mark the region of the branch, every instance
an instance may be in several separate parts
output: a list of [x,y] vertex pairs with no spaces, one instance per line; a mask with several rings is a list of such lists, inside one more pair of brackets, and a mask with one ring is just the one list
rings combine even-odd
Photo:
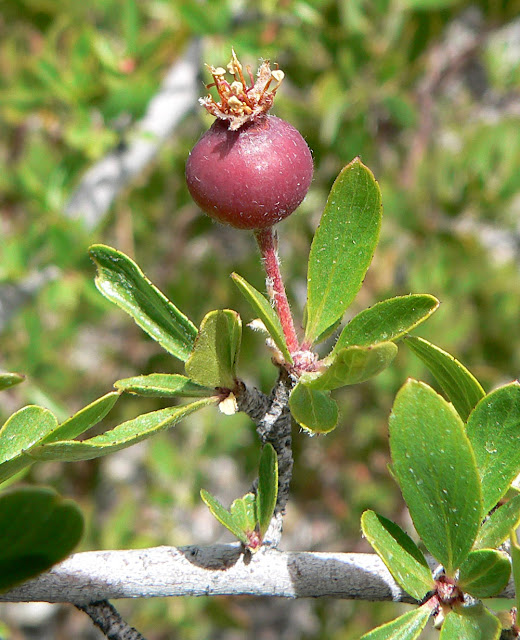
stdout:
[[145,640],[145,638],[134,628],[124,621],[115,608],[107,601],[103,601],[85,605],[76,605],[78,609],[86,613],[91,619],[94,625],[98,627],[108,640]]
[[151,100],[143,117],[132,132],[132,141],[121,150],[114,150],[85,173],[81,182],[65,207],[65,216],[75,219],[81,218],[89,229],[94,228],[106,213],[114,200],[135,176],[141,174],[145,167],[154,159],[162,145],[182,119],[197,103],[198,91],[197,81],[200,67],[200,40],[195,40],[181,59],[175,62],[166,76],[159,91]]
[[[285,369],[280,369],[279,377],[269,397],[264,394],[257,389],[246,387],[242,382],[237,395],[238,410],[245,412],[255,423],[257,432],[262,444],[271,443],[277,453],[278,467],[278,496],[273,519],[264,539],[264,543],[276,547],[280,541],[283,523],[282,519],[289,496],[290,484],[293,466],[292,447],[292,418],[288,406],[290,390],[294,384]],[[253,485],[252,490],[256,492],[257,479]]]
[[[161,547],[134,550],[85,552],[73,555],[44,574],[0,595],[0,601],[22,602],[39,601],[72,603],[83,607],[88,604],[110,599],[185,596],[247,595],[295,598],[310,597],[330,597],[374,601],[415,602],[393,579],[382,561],[375,554],[343,553],[283,552],[265,547],[253,556],[243,553],[239,544],[209,546]],[[511,581],[501,597],[514,598],[514,587]]]

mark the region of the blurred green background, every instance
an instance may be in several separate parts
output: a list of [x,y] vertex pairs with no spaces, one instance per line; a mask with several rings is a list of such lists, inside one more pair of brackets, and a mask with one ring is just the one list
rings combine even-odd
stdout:
[[[256,67],[259,57],[276,61],[287,75],[272,112],[298,126],[315,155],[315,178],[301,210],[279,226],[281,264],[296,318],[301,318],[305,298],[306,256],[330,186],[340,169],[358,154],[373,171],[383,190],[384,215],[381,241],[364,286],[349,315],[383,298],[411,292],[435,294],[443,304],[418,333],[459,357],[488,389],[518,376],[520,365],[519,299],[520,129],[520,4],[518,0],[469,2],[453,0],[184,0],[2,0],[0,8],[0,369],[25,373],[28,381],[2,396],[2,419],[28,402],[42,404],[63,418],[110,390],[115,379],[154,371],[178,372],[178,364],[96,291],[86,247],[95,242],[110,244],[134,257],[149,277],[197,324],[209,309],[236,308],[248,323],[252,315],[228,276],[235,270],[263,290],[263,277],[252,236],[216,225],[200,214],[188,195],[183,175],[187,153],[211,121],[195,101],[143,171],[125,185],[110,208],[93,225],[78,212],[65,215],[86,171],[109,154],[124,154],[145,136],[138,125],[171,66],[199,48],[201,53],[187,79],[204,96],[204,62],[225,67],[233,45],[242,61]],[[51,485],[79,502],[88,520],[83,549],[198,543],[228,539],[199,500],[200,487],[210,490],[226,503],[246,491],[255,473],[259,450],[252,424],[243,414],[229,418],[207,409],[169,432],[106,459],[76,464],[37,464],[23,480]],[[419,361],[402,347],[395,365],[373,381],[336,394],[343,414],[337,431],[317,439],[295,432],[295,472],[283,543],[284,549],[366,551],[358,519],[365,508],[373,508],[410,528],[400,495],[388,473],[387,418],[395,393],[408,375],[431,381]],[[397,614],[396,605],[332,601],[297,601],[219,598],[119,602],[121,612],[150,640],[220,638],[357,640],[365,631]],[[69,608],[52,606],[34,617],[34,610],[12,605],[0,608],[1,638],[99,638],[87,618]],[[276,375],[260,335],[246,330],[240,368],[243,379],[268,391]],[[158,400],[123,398],[106,421],[108,425],[163,406]]]

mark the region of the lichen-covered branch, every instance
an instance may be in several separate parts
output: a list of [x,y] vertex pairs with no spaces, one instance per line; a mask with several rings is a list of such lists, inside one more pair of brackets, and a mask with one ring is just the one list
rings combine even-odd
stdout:
[[279,377],[269,397],[263,394],[255,388],[251,389],[242,386],[237,398],[239,410],[244,411],[254,422],[260,439],[263,444],[271,443],[276,451],[278,460],[278,497],[275,512],[275,517],[283,515],[288,499],[293,466],[292,447],[292,420],[288,405],[290,390],[293,384],[286,371],[281,368]]
[[[144,597],[240,595],[273,596],[292,598],[313,597],[329,597],[375,601],[415,602],[393,579],[382,561],[374,554],[340,553],[284,552],[270,548],[264,548],[252,555],[244,554],[239,544],[209,546],[163,547],[136,550],[87,552],[75,554],[41,576],[0,595],[0,601],[26,602],[31,601],[66,602],[81,606],[110,599]],[[500,597],[514,598],[514,586],[511,581]]]
[[115,608],[107,601],[104,600],[102,601],[84,605],[76,605],[78,609],[82,610],[90,617],[93,622],[109,640],[147,640],[137,630],[126,623]]

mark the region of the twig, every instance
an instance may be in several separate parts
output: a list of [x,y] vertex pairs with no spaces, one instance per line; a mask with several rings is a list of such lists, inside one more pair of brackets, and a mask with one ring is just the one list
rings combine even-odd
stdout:
[[285,370],[280,368],[280,375],[269,397],[265,396],[255,388],[250,389],[242,385],[237,398],[239,410],[246,412],[255,423],[258,435],[262,443],[271,443],[277,453],[278,465],[278,496],[272,525],[267,536],[267,543],[276,546],[281,536],[282,518],[288,499],[293,466],[292,447],[292,420],[288,405],[289,395],[293,383]]
[[[36,601],[67,602],[82,606],[95,602],[120,598],[150,597],[238,595],[273,596],[292,598],[313,597],[329,597],[375,601],[415,602],[396,583],[381,560],[374,554],[341,553],[282,552],[275,549],[262,549],[252,556],[243,555],[239,544],[205,546],[165,547],[118,551],[96,551],[75,554],[46,573],[11,590],[0,595],[0,601],[23,602]],[[514,598],[514,586],[512,580],[500,597]]]
[[85,612],[91,619],[95,626],[97,626],[109,640],[147,640],[137,630],[126,623],[115,608],[108,602],[108,601],[105,600],[85,605],[76,605],[77,608]]
[[86,172],[81,182],[65,207],[65,216],[72,218],[81,218],[87,228],[93,229],[107,212],[116,197],[134,177],[138,176],[155,157],[162,145],[180,121],[197,103],[198,92],[197,80],[199,76],[201,43],[195,39],[181,59],[175,62],[166,76],[159,91],[152,99],[148,105],[145,115],[131,132],[132,138],[130,143],[122,149],[113,151]]

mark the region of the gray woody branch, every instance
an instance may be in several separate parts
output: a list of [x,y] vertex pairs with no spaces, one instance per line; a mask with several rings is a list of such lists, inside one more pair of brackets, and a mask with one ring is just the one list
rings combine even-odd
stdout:
[[159,91],[149,103],[145,115],[131,131],[131,141],[121,150],[114,150],[87,171],[65,208],[65,215],[71,218],[81,218],[87,228],[93,229],[107,212],[114,200],[133,178],[140,175],[156,156],[161,146],[170,136],[183,117],[196,105],[200,87],[198,83],[200,66],[201,44],[199,40],[194,40],[185,53],[171,68],[164,79]]
[[[393,579],[384,564],[375,554],[343,553],[284,552],[274,549],[265,548],[252,556],[243,553],[239,544],[206,546],[162,547],[135,550],[86,552],[73,555],[44,574],[0,596],[0,601],[24,602],[39,601],[70,603],[82,606],[103,600],[123,598],[148,597],[239,595],[274,596],[291,598],[312,597],[329,597],[375,601],[415,602]],[[509,598],[514,597],[514,588],[511,582],[502,595]]]

